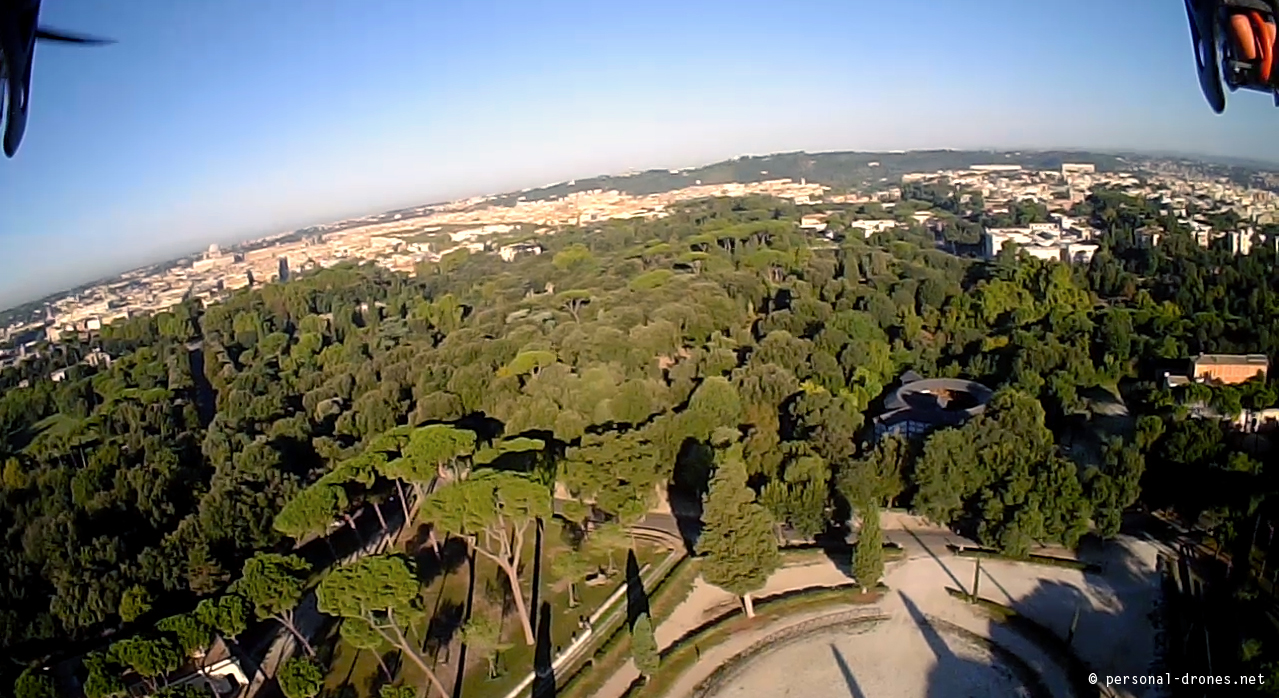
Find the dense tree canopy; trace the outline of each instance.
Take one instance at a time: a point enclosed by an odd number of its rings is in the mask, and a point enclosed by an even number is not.
[[[1272,454],[1249,454],[1230,430],[1185,408],[1196,401],[1224,413],[1272,406],[1279,395],[1270,382],[1170,392],[1158,380],[1196,352],[1256,352],[1279,358],[1279,275],[1273,243],[1240,257],[1216,246],[1202,248],[1157,204],[1101,190],[1070,212],[1103,230],[1102,247],[1090,264],[1071,267],[1007,254],[984,264],[947,252],[971,241],[975,226],[1044,220],[1047,212],[1028,202],[987,221],[973,193],[933,185],[904,188],[902,209],[890,215],[875,205],[831,205],[831,240],[800,230],[797,218],[810,209],[767,198],[705,200],[673,208],[668,216],[570,227],[542,240],[549,253],[504,262],[488,254],[450,255],[404,276],[370,265],[343,265],[233,294],[224,301],[119,322],[73,353],[101,347],[114,357],[110,365],[75,364],[61,383],[42,378],[0,394],[0,561],[10,580],[0,588],[0,653],[26,663],[78,647],[126,624],[142,638],[95,661],[97,689],[109,693],[112,666],[163,667],[181,650],[179,624],[152,638],[146,624],[185,613],[234,638],[252,617],[286,624],[302,568],[246,565],[331,533],[373,500],[406,490],[419,492],[423,517],[512,568],[512,588],[523,582],[515,561],[531,521],[549,515],[552,490],[619,523],[634,522],[663,497],[708,495],[751,507],[769,545],[785,530],[806,538],[846,524],[853,506],[905,506],[1018,555],[1047,540],[1072,544],[1089,530],[1112,536],[1124,510],[1137,502],[1242,520],[1263,510],[1276,481]],[[882,398],[905,370],[980,380],[997,392],[985,414],[917,440],[870,438]],[[848,223],[931,208],[939,215],[941,237],[914,223],[866,238]],[[327,606],[396,645],[398,598],[377,610]],[[724,522],[722,584],[744,594],[767,569],[749,570],[732,557],[741,542]],[[1098,405],[1122,400],[1128,420],[1102,418]],[[1164,231],[1157,245],[1139,233],[1154,224]],[[454,483],[424,498],[433,480]]]

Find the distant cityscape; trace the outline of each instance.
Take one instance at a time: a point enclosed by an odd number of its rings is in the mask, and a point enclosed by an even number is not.
[[[710,197],[773,196],[812,208],[801,226],[817,233],[827,232],[822,204],[877,203],[890,213],[901,194],[901,185],[887,177],[860,187],[836,187],[789,178],[715,184],[694,180],[691,185],[653,194],[631,194],[616,190],[591,189],[530,199],[523,196],[481,197],[350,220],[222,249],[212,244],[203,254],[171,264],[128,272],[114,279],[47,301],[42,316],[17,317],[0,330],[0,367],[18,363],[45,342],[56,343],[66,334],[92,333],[119,319],[164,310],[194,297],[208,303],[247,286],[286,280],[292,274],[349,261],[370,261],[404,273],[456,250],[497,254],[504,260],[544,251],[537,239],[560,226],[619,219],[660,217],[680,202]],[[1098,247],[1092,227],[1066,213],[1099,186],[1158,202],[1164,212],[1189,225],[1201,246],[1224,237],[1237,255],[1251,252],[1257,226],[1279,221],[1279,194],[1174,163],[1149,164],[1128,171],[1100,172],[1094,164],[1066,163],[1055,169],[1034,169],[1014,164],[973,164],[966,168],[901,174],[900,184],[946,182],[960,190],[979,193],[987,214],[1006,214],[1015,202],[1030,201],[1047,206],[1052,222],[983,230],[982,254],[992,258],[1008,243],[1038,258],[1086,264]],[[869,218],[850,221],[849,226],[867,236],[902,225],[897,218]],[[1235,230],[1219,230],[1206,216],[1233,211],[1242,222]],[[1158,241],[1159,229],[1142,229],[1139,238],[1151,245]],[[935,214],[920,211],[911,218],[926,225]]]

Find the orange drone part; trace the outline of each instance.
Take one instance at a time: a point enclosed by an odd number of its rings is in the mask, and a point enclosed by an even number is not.
[[[1263,18],[1260,13],[1253,11],[1251,19],[1257,34],[1261,57],[1259,68],[1259,76],[1262,83],[1270,83],[1275,56],[1276,26],[1273,21]]]
[[[1263,16],[1256,11],[1234,13],[1230,17],[1230,31],[1237,56],[1244,61],[1256,63],[1257,77],[1261,83],[1269,83],[1274,70],[1277,31],[1274,21]]]
[[[1257,42],[1253,32],[1251,23],[1246,15],[1239,13],[1230,15],[1230,23],[1236,51],[1240,58],[1247,61],[1254,61],[1257,57]]]

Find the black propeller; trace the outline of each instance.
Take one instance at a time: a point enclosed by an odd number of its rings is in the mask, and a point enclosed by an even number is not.
[[[76,35],[41,27],[36,30],[35,36],[39,40],[45,40],[49,41],[90,45],[106,45],[115,43],[114,40],[86,36]]]
[[[0,120],[3,124],[3,151],[6,157],[13,157],[19,147],[25,130],[29,106],[34,45],[41,41],[87,46],[111,44],[112,40],[68,33],[39,26],[38,21],[41,0],[0,0]]]

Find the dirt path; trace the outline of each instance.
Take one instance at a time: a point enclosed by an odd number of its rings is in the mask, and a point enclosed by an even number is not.
[[[808,698],[812,696],[853,696],[857,698],[882,698],[888,696],[928,696],[932,698],[969,698],[973,696],[1024,696],[1037,679],[1018,671],[1018,664],[976,637],[930,619],[918,622],[907,614],[898,614],[883,622],[859,625],[842,622],[819,629],[815,628],[790,641],[771,644],[772,648],[733,668],[712,690],[714,698]],[[671,696],[692,696],[701,677],[685,676]],[[779,627],[762,634],[764,642],[786,629]]]
[[[980,595],[1005,603],[1064,637],[1076,626],[1074,645],[1084,660],[1100,673],[1147,673],[1155,658],[1154,634],[1149,620],[1159,593],[1154,546],[1128,537],[1108,547],[1102,575],[1030,564],[983,561]],[[956,556],[945,548],[948,539],[965,542],[950,532],[933,529],[917,534],[906,520],[887,536],[906,547],[906,559],[888,564],[884,581],[893,591],[878,604],[882,612],[892,616],[903,638],[923,615],[945,621],[1012,650],[1039,671],[1044,682],[1054,696],[1070,696],[1069,683],[1064,671],[1034,644],[975,613],[972,608],[946,594],[946,586],[967,590],[972,583],[975,561]],[[656,631],[658,645],[663,649],[710,618],[736,606],[737,598],[698,579],[690,595]],[[703,654],[701,662],[678,681],[670,697],[685,696],[716,667],[754,642],[809,616],[797,616],[739,636]],[[847,584],[849,576],[832,562],[823,560],[777,571],[756,596],[763,597],[804,588]],[[598,698],[620,698],[639,674],[630,661],[597,692]],[[1129,695],[1145,698],[1156,693],[1135,692]]]
[[[923,684],[933,670],[950,672],[959,664],[953,656],[967,654],[952,641],[950,651],[920,654],[914,650],[929,647],[926,616],[943,620],[983,638],[995,640],[1030,664],[1055,698],[1070,698],[1068,675],[1032,643],[998,627],[946,593],[945,586],[953,586],[948,573],[928,557],[892,563],[885,581],[894,590],[867,613],[888,615],[892,618],[867,636],[886,661],[894,657],[896,662],[877,675],[860,671],[865,695],[910,695],[910,686],[892,683],[896,679]],[[737,636],[703,653],[700,662],[674,684],[668,698],[685,698],[719,666],[758,641],[808,619],[845,610],[841,607],[785,619]],[[829,561],[780,571],[769,582],[773,588],[760,596],[805,587],[804,580],[822,579],[834,584],[849,579]],[[784,675],[795,666],[787,660],[771,663],[761,656],[763,674],[753,673],[752,683],[781,686],[794,682],[795,675]],[[609,685],[597,695],[601,698],[618,698],[637,675],[630,664],[626,674],[614,677],[622,685],[617,693],[608,692]],[[680,636],[658,640],[663,648]],[[810,686],[810,677],[805,667],[803,686]],[[983,675],[980,669],[971,673],[976,681]],[[998,678],[994,672],[986,680]],[[741,695],[764,695],[748,692]]]
[[[655,631],[659,649],[664,649],[708,620],[738,606],[738,597],[710,584],[698,577],[689,595]],[[838,585],[849,581],[849,577],[828,561],[785,568],[776,572],[756,596],[767,596],[803,588]],[[595,698],[617,698],[623,695],[639,674],[630,660],[597,692]],[[707,664],[710,658],[705,657],[702,664]]]
[[[691,695],[695,688],[718,668],[759,641],[789,628],[817,618],[848,611],[862,611],[868,616],[877,615],[881,610],[876,606],[850,605],[834,606],[818,611],[787,617],[765,626],[734,634],[730,639],[703,652],[698,663],[679,677],[666,695],[672,698]],[[824,693],[820,691],[810,691],[808,686],[803,686],[803,695],[837,695],[837,693]],[[780,683],[787,683],[783,677]],[[761,697],[770,693],[760,693]],[[771,692],[774,697],[780,694]]]

